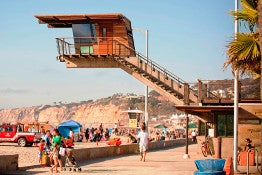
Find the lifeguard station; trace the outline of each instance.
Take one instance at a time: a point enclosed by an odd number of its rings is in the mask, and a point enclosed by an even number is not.
[[[47,23],[49,28],[72,28],[73,33],[73,37],[57,38],[56,37],[58,53],[59,54],[58,58],[61,62],[65,62],[68,68],[114,68],[119,67],[119,63],[114,59],[115,56],[130,57],[135,56],[135,51],[133,38],[132,33],[131,23],[126,17],[121,14],[84,14],[82,15],[36,15],[36,18],[38,18],[40,23]]]
[[[40,24],[47,24],[49,28],[72,28],[73,33],[73,37],[56,38],[58,53],[57,59],[65,63],[67,68],[120,68],[158,92],[165,95],[171,101],[177,104],[192,103],[197,103],[197,96],[182,79],[176,76],[160,65],[135,50],[132,29],[130,20],[123,15],[117,13],[115,14],[82,14],[76,15],[72,14],[68,15],[35,15]]]
[[[73,36],[69,37],[56,38],[58,54],[57,59],[65,64],[67,68],[120,68],[132,76],[167,98],[171,102],[175,103],[177,109],[186,113],[197,116],[205,127],[203,133],[209,128],[214,128],[214,137],[223,136],[227,137],[232,135],[233,131],[230,123],[233,119],[234,107],[233,109],[234,100],[234,96],[227,96],[223,97],[213,93],[208,88],[208,83],[198,80],[196,88],[190,87],[189,83],[175,75],[154,61],[135,50],[131,21],[123,15],[118,13],[111,14],[78,14],[56,15],[35,15],[40,24],[47,24],[49,28],[72,28]],[[261,121],[262,117],[261,99],[257,101],[246,101],[240,97],[239,117],[239,121],[244,122],[248,122],[251,120],[258,123],[254,125],[251,121],[250,125],[258,127]],[[227,148],[232,152],[231,148],[222,146],[223,150]],[[232,138],[229,144],[233,144]],[[219,120],[229,122],[218,122]]]
[[[123,112],[127,113],[128,117],[128,127],[135,128],[139,127],[140,123],[143,113],[143,111],[136,109],[131,110],[123,111]]]

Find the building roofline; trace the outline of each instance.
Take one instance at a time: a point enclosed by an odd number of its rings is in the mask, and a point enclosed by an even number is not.
[[[95,23],[96,21],[105,20],[124,20],[122,19],[129,20],[123,14],[119,13],[109,13],[107,14],[38,14],[34,15],[38,20],[39,24],[48,24],[48,27],[51,28],[71,28],[72,26],[72,24],[83,24],[92,22]]]

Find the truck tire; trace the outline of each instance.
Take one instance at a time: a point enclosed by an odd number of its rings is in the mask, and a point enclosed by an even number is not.
[[[25,138],[19,138],[18,141],[18,145],[22,147],[25,147],[27,144],[27,142]]]

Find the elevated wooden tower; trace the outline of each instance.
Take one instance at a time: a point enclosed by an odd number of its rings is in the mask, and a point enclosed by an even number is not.
[[[234,99],[222,99],[212,94],[207,96],[212,98],[206,99],[208,91],[204,92],[202,89],[202,84],[199,84],[199,90],[197,91],[190,88],[188,83],[155,62],[135,50],[131,24],[130,20],[121,14],[71,14],[69,15],[35,15],[40,24],[47,24],[49,28],[72,28],[73,33],[73,37],[56,38],[58,53],[57,59],[65,63],[67,68],[120,68],[161,94],[166,96],[171,101],[178,105],[189,104],[197,104],[201,103],[214,104],[232,104]]]

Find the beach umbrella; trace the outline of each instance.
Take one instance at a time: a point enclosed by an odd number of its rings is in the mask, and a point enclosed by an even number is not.
[[[188,128],[192,129],[193,128],[197,128],[196,124],[190,123],[189,125],[188,123]]]
[[[166,129],[167,127],[165,125],[159,124],[160,125],[156,125],[154,128],[162,129]]]

